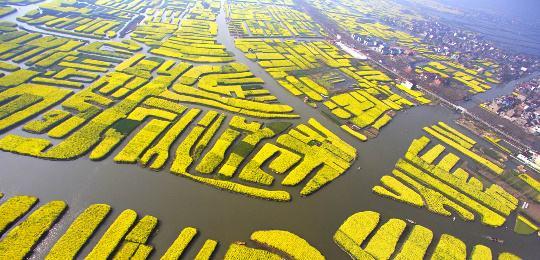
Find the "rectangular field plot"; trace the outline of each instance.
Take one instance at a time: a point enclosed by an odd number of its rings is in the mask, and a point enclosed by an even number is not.
[[[379,130],[385,125],[390,122],[395,112],[408,108],[417,104],[427,104],[431,102],[424,97],[421,92],[405,88],[381,71],[364,62],[353,59],[328,42],[319,41],[274,40],[244,39],[236,39],[236,46],[245,53],[247,58],[257,62],[263,68],[283,87],[295,96],[304,97],[304,102],[309,102],[315,106],[320,102],[329,110],[329,115],[339,122],[344,130],[362,140],[376,136]]]
[[[238,1],[227,4],[227,16],[230,20],[229,24],[229,28],[233,35],[244,37],[320,37],[325,35],[321,27],[316,23],[306,14],[297,10],[292,7],[275,5],[265,5],[248,3]]]
[[[116,8],[111,8],[99,5],[100,0],[96,5],[85,4],[59,0],[56,0],[51,2],[40,5],[39,9],[33,10],[17,18],[17,20],[42,29],[48,31],[83,37],[101,39],[114,38],[125,25],[138,16],[137,14]],[[138,0],[140,2],[147,2]]]

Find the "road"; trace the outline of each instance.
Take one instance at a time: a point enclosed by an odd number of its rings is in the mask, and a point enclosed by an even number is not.
[[[358,50],[366,55],[369,61],[386,70],[391,75],[396,78],[400,78],[409,80],[408,78],[401,75],[395,70],[390,68],[378,61],[372,58],[366,50],[364,46],[351,39],[348,33],[339,26],[319,12],[317,9],[310,6],[303,0],[296,0],[303,8],[306,13],[309,13],[314,20],[318,20],[319,24],[324,25],[329,33],[333,38],[337,40],[339,35],[345,39],[341,39],[344,44],[351,43],[353,48]],[[534,149],[515,138],[503,130],[492,124],[482,119],[470,112],[465,108],[454,103],[426,88],[417,84],[417,88],[442,104],[482,124],[494,132],[510,141],[509,143],[522,152],[524,149],[534,151]]]
[[[511,141],[515,144],[510,143],[516,148],[521,151],[520,147],[530,150],[534,150],[533,148],[525,144],[499,128],[468,111],[467,109],[454,103],[426,88],[417,84],[417,88],[421,91],[427,94],[441,103],[462,114],[486,126],[491,130]],[[408,78],[404,77],[397,72],[389,68],[383,64],[373,59],[368,55],[366,55],[369,60],[374,63],[378,65],[386,70],[395,77],[407,79]],[[515,146],[516,142],[519,146]]]

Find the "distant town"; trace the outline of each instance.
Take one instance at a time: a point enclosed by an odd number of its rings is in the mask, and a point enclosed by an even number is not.
[[[540,135],[540,78],[535,78],[535,79],[518,84],[511,94],[502,96],[481,105],[485,109],[494,113],[512,122],[516,125],[525,129],[529,133],[536,135]]]
[[[90,259],[304,260],[377,259],[494,259],[503,260],[538,259],[540,220],[540,25],[506,8],[492,9],[496,4],[537,9],[540,5],[511,0],[26,0],[0,0],[0,224],[0,259]]]

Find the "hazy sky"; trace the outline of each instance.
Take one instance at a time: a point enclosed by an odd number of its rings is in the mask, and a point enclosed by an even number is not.
[[[460,7],[467,7],[477,9],[482,9],[488,11],[494,11],[498,13],[504,13],[508,15],[515,16],[525,16],[521,18],[537,20],[540,15],[540,0],[438,0],[448,4],[452,4],[456,5]]]

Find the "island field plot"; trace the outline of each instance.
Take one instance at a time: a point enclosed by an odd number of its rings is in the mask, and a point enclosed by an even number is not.
[[[335,243],[355,259],[387,259],[395,253],[395,258],[423,258],[426,254],[435,258],[464,259],[469,253],[473,259],[478,257],[489,258],[494,254],[490,248],[480,244],[471,247],[458,238],[448,234],[442,234],[437,240],[431,230],[421,225],[414,225],[408,232],[405,220],[391,218],[377,230],[381,217],[378,212],[367,211],[354,214],[345,220],[333,236]],[[124,210],[116,216],[110,225],[102,223],[111,215],[111,206],[107,204],[92,204],[77,215],[68,228],[58,228],[61,234],[52,247],[45,249],[47,253],[45,259],[62,259],[82,257],[81,253],[92,241],[95,233],[99,238],[84,259],[126,258],[143,259],[150,257],[156,245],[152,243],[153,234],[158,226],[159,219],[151,215],[145,215],[140,219],[137,212],[131,209]],[[0,209],[4,217],[1,223],[0,232],[7,233],[0,243],[0,256],[5,257],[23,258],[32,254],[32,248],[44,237],[49,237],[47,231],[53,229],[56,223],[62,220],[62,213],[66,212],[67,204],[63,201],[58,200],[47,202],[39,206],[35,206],[39,199],[33,196],[21,195],[9,198],[2,202]],[[325,259],[324,254],[300,236],[285,230],[260,230],[252,233],[250,239],[253,243],[237,241],[230,245],[225,254],[224,259],[280,259],[284,258],[299,259]],[[163,259],[176,259],[192,252],[196,253],[195,259],[210,259],[215,252],[219,242],[208,238],[200,248],[196,249],[200,235],[198,228],[188,226],[183,228],[161,257]],[[521,259],[514,254],[507,252],[500,252],[498,259]],[[400,249],[397,241],[409,233]],[[432,242],[437,243],[433,250],[428,250]],[[365,240],[369,240],[365,247],[360,247]],[[373,236],[367,239],[374,232]]]
[[[296,10],[294,5],[281,5],[278,3],[272,5],[252,3],[241,1],[232,1],[226,6],[227,16],[230,20],[229,29],[233,35],[244,37],[283,38],[300,37],[304,38],[321,37],[326,35],[320,26],[311,19],[306,13]]]
[[[469,179],[467,187],[488,191],[471,199],[489,207],[492,218],[470,220],[470,214],[464,213],[454,221],[445,214],[434,214],[429,207],[417,208],[382,197],[372,192],[372,188],[382,184],[408,150],[413,140],[437,140],[454,154],[435,159],[438,149],[422,157],[445,171],[455,170],[459,159],[477,162],[497,176],[504,167],[475,153],[476,142],[491,145],[452,123],[457,115],[440,106],[430,105],[432,100],[419,91],[406,88],[384,69],[368,60],[356,60],[329,39],[326,31],[295,1],[237,1],[201,0],[130,1],[118,0],[77,1],[54,0],[50,1],[9,1],[5,6],[7,20],[0,21],[0,180],[3,202],[21,195],[36,196],[21,198],[26,206],[14,212],[25,218],[14,217],[0,237],[0,247],[17,244],[19,235],[30,236],[19,248],[9,248],[15,258],[25,253],[43,259],[53,247],[57,259],[78,252],[80,256],[149,256],[151,260],[167,254],[180,255],[184,244],[193,237],[195,242],[183,255],[188,258],[232,258],[247,254],[275,258],[274,251],[266,252],[263,244],[293,258],[348,259],[346,240],[336,244],[334,236],[344,221],[358,212],[377,211],[383,218],[410,219],[427,228],[451,243],[466,244],[470,255],[473,245],[486,245],[477,250],[495,255],[510,252],[527,259],[534,255],[535,236],[518,236],[512,232],[518,202],[496,187]],[[442,59],[425,64],[446,74],[468,73],[467,68]],[[388,250],[367,246],[369,254],[389,254]],[[503,246],[484,237],[491,236],[506,240]],[[506,203],[490,201],[491,195],[506,198]],[[83,231],[86,236],[75,237],[71,229]],[[297,245],[305,255],[291,249],[290,244]],[[485,72],[477,82],[487,83]],[[15,225],[22,225],[25,229],[12,231]]]
[[[348,0],[338,2],[325,0],[311,0],[307,1],[345,32],[354,37],[356,41],[366,44],[370,42],[378,42],[396,45],[413,53],[414,69],[419,78],[436,78],[442,81],[448,82],[451,87],[473,94],[482,93],[501,83],[499,79],[501,73],[500,66],[495,60],[484,58],[462,57],[463,62],[457,62],[453,55],[461,55],[457,53],[449,53],[442,55],[435,50],[439,47],[425,41],[421,37],[412,35],[404,29],[415,23],[421,23],[425,18],[415,11],[408,11],[406,7],[396,4],[391,1],[370,1]],[[394,26],[388,25],[388,21],[395,19]]]

